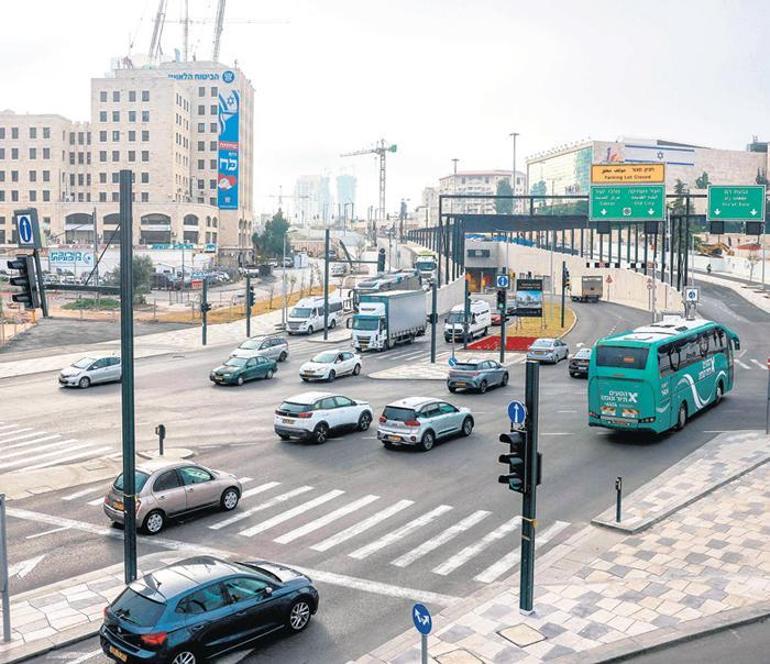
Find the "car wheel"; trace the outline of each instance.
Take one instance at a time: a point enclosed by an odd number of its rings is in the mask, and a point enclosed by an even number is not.
[[[395,446],[388,442],[384,442],[383,444],[386,449],[389,450],[393,450]]]
[[[329,325],[330,329],[334,329],[336,326],[336,320],[334,319],[332,319]]]
[[[482,380],[479,385],[479,392],[483,394],[487,391],[487,382],[486,380]]]
[[[286,352],[287,351],[282,351],[278,359],[279,362],[285,362],[288,356]]]
[[[357,427],[361,431],[366,431],[368,430],[372,420],[372,416],[367,412],[364,412],[360,415]]]
[[[454,393],[458,390],[457,389],[454,385],[448,385],[448,390],[451,392],[449,393]]]
[[[284,434],[278,434],[280,440],[284,441],[288,441],[290,438],[291,437]]]
[[[358,376],[360,374],[361,370],[361,366],[360,364],[356,364],[352,372],[354,376]]]
[[[321,444],[325,443],[328,437],[329,429],[327,425],[323,423],[319,423],[315,428],[312,435],[313,441],[317,444]]]
[[[421,440],[420,447],[421,451],[425,452],[430,451],[433,447],[435,443],[435,434],[431,431],[426,431],[423,435]]]
[[[168,662],[171,664],[201,664],[202,660],[198,655],[196,651],[188,647],[183,647],[173,653]]]
[[[90,387],[91,383],[90,379],[88,377],[84,377],[79,380],[78,385],[81,389],[86,389]]]
[[[272,379],[274,375],[274,371],[273,369],[269,369],[266,374],[265,378],[268,379]]]
[[[714,403],[716,404],[720,403],[724,395],[724,391],[722,382],[721,381],[717,384]]]
[[[466,437],[471,435],[474,425],[473,419],[467,416],[463,422],[462,429],[462,435]]]
[[[509,375],[507,372],[503,374],[503,375],[501,383],[501,386],[505,387],[508,383],[509,379]]]
[[[306,598],[299,598],[293,602],[286,619],[286,624],[291,632],[296,633],[303,631],[309,623],[312,613],[311,605]]]
[[[225,511],[232,511],[238,504],[240,497],[238,490],[234,487],[230,487],[224,491],[221,497],[221,508]]]
[[[336,373],[334,370],[330,370],[329,375],[328,373],[327,380],[328,382],[332,382],[334,381],[336,377]]]
[[[307,331],[308,335],[312,335],[314,331],[313,327],[311,326],[309,326]]]
[[[242,386],[244,384],[244,380],[243,376],[238,376],[236,382],[238,386]]]
[[[147,534],[152,535],[158,534],[165,527],[165,517],[162,511],[158,510],[152,510],[145,518],[143,525],[143,529]]]
[[[677,420],[675,428],[678,431],[682,430],[685,426],[687,422],[688,414],[687,406],[686,402],[682,402],[680,406],[678,411]]]
[[[309,379],[305,377],[301,377],[301,380],[304,382],[309,382]]]

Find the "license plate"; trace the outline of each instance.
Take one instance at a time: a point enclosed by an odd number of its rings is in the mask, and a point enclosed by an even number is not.
[[[630,426],[633,422],[624,419],[613,417],[605,417],[601,418],[610,423],[619,425]]]
[[[385,439],[388,441],[392,442],[396,442],[400,441],[400,438],[397,436],[385,436]]]
[[[454,384],[458,387],[465,387],[466,385],[466,383],[464,382],[457,382]]]
[[[285,418],[281,418],[281,422],[285,424],[292,424],[295,422],[291,419]]]
[[[121,511],[124,509],[124,505],[123,501],[113,501],[113,508],[119,511]]]
[[[215,382],[223,382],[223,377],[219,376],[215,376]]]
[[[124,653],[115,647],[110,645],[109,650],[110,654],[116,657],[123,662],[127,662],[128,658],[128,654]]]

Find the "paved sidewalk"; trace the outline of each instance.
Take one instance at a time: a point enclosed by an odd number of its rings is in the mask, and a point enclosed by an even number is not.
[[[442,358],[437,358],[435,364],[431,364],[428,359],[417,362],[412,361],[405,364],[401,364],[370,374],[369,377],[375,379],[398,380],[430,380],[443,381],[447,379],[450,368],[447,363],[447,358],[444,353]],[[499,361],[499,352],[457,352],[456,357],[459,364],[466,361],[477,362],[489,359]],[[525,362],[527,356],[523,353],[514,353],[508,352],[504,366],[508,367]]]
[[[766,463],[672,514],[652,528],[633,535],[590,526],[538,559],[536,570],[535,613],[525,617],[518,611],[518,574],[434,616],[434,632],[430,638],[430,661],[446,664],[520,662],[526,664],[547,661],[581,664],[604,661],[728,626],[734,622],[748,622],[770,612],[770,466]],[[417,634],[413,629],[358,660],[359,664],[420,662]],[[680,478],[672,477],[666,481],[672,492]],[[722,440],[727,452],[731,442],[740,445],[740,440]],[[756,438],[770,448],[770,437]],[[656,482],[653,488],[660,493],[664,486]]]

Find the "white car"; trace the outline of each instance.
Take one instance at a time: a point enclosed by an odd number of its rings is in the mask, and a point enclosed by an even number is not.
[[[101,358],[84,357],[71,365],[61,370],[58,379],[59,385],[63,387],[79,387],[84,389],[89,387],[93,384],[120,381],[122,375],[120,356],[110,356]]]
[[[321,352],[300,367],[299,375],[304,382],[317,380],[332,382],[339,376],[350,375],[356,376],[360,374],[362,364],[361,355],[348,351],[338,349]]]
[[[373,412],[369,403],[365,401],[357,401],[341,395],[323,392],[307,392],[286,398],[275,411],[274,422],[274,430],[282,440],[296,439],[307,440],[320,444],[326,441],[330,433],[348,430],[366,431],[372,422]]]

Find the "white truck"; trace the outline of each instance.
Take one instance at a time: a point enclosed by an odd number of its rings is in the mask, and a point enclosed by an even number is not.
[[[288,314],[286,331],[289,335],[300,334],[311,334],[315,331],[323,329],[324,323],[324,298],[319,296],[300,299]],[[330,329],[342,323],[343,315],[343,305],[341,297],[338,293],[329,294],[329,302],[328,325]]]
[[[469,306],[468,329],[468,339],[486,336],[491,322],[491,309],[489,303],[483,300],[472,299]],[[462,341],[464,336],[465,314],[465,304],[460,304],[453,307],[445,320],[444,327],[444,337],[447,342],[453,340]]]
[[[426,326],[426,303],[425,294],[420,290],[399,290],[361,295],[358,312],[352,316],[352,345],[357,351],[376,350],[380,351],[388,349],[399,343],[410,343],[418,336],[425,334]]]
[[[425,282],[430,283],[437,278],[437,257],[435,253],[430,251],[421,251],[415,256],[414,266],[420,276]]]

